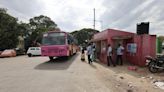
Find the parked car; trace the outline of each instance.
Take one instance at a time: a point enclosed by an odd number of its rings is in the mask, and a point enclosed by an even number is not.
[[[5,51],[1,52],[0,57],[15,57],[16,55],[16,54],[15,50],[11,49],[6,49],[8,50],[3,50]]]
[[[24,55],[25,54],[25,50],[21,48],[17,48],[13,49],[16,51],[17,56],[20,55]]]
[[[41,48],[39,47],[29,47],[28,52],[27,50],[27,54],[29,57],[33,56],[37,56],[41,55]]]
[[[1,54],[1,53],[4,51],[0,51],[0,56]]]

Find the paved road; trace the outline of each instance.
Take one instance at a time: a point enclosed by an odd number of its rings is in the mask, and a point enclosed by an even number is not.
[[[92,65],[89,65],[85,62],[81,62],[80,60],[80,56],[78,53],[67,61],[58,59],[56,59],[52,62],[51,63],[47,57],[32,57],[30,58],[26,56],[22,56],[11,58],[0,58],[0,92],[110,92],[109,87],[108,89],[105,85],[104,87],[102,81],[97,79],[96,72],[96,66]]]

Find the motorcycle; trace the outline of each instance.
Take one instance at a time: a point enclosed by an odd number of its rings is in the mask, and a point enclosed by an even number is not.
[[[156,58],[154,58],[150,56],[146,56],[146,64],[148,67],[149,71],[153,73],[157,73],[159,71],[164,71],[164,56],[160,56]]]

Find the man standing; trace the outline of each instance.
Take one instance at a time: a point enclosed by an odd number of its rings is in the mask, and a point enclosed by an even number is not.
[[[92,51],[91,58],[92,62],[95,61],[95,44],[93,42],[92,47]]]
[[[108,44],[107,53],[107,63],[109,67],[110,65],[110,61],[112,63],[114,67],[116,66],[112,59],[112,48],[110,44]]]
[[[87,48],[88,61],[89,64],[93,63],[92,62],[91,57],[92,51],[92,47],[90,43],[89,44]]]
[[[122,57],[124,48],[125,47],[121,46],[121,44],[119,44],[117,50],[117,57],[116,62],[118,66],[120,62],[120,65],[123,65],[123,61]]]

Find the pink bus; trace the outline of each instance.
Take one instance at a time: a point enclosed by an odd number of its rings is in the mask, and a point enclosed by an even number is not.
[[[76,41],[69,33],[59,31],[55,32],[57,31],[53,31],[45,33],[43,35],[42,41],[41,52],[42,56],[48,56],[51,61],[53,58],[54,57],[66,57],[76,54],[77,50]]]

